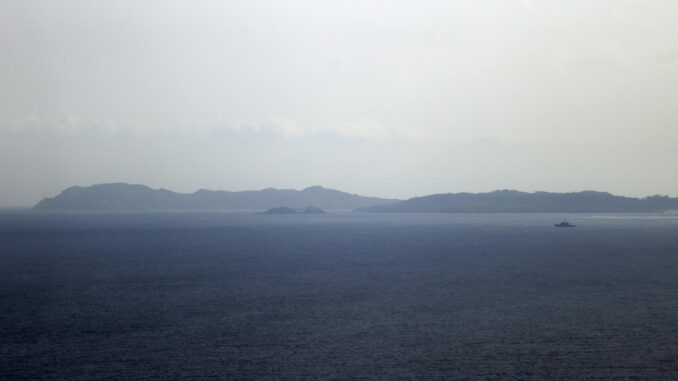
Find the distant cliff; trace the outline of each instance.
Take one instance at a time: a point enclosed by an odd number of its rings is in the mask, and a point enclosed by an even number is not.
[[[397,202],[397,200],[361,196],[316,186],[300,190],[284,190],[269,188],[258,191],[243,191],[237,192],[202,190],[189,194],[178,193],[163,189],[152,189],[143,185],[132,185],[124,183],[94,185],[87,187],[70,187],[54,198],[45,198],[33,207],[37,210],[185,210],[200,209],[229,210],[240,209],[263,210],[283,205],[301,209],[311,204],[324,209],[351,209],[368,206]]]
[[[590,191],[567,193],[558,193],[540,192],[530,193],[508,190],[501,190],[487,193],[457,193],[439,194],[413,198],[408,200],[391,204],[379,205],[357,208],[355,211],[377,213],[540,213],[549,212],[553,213],[566,212],[662,212],[673,209],[678,209],[678,198],[672,198],[665,196],[657,196],[647,197],[643,199],[618,196],[603,192]]]

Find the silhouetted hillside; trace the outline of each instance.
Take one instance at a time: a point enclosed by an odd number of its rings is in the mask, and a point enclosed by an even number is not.
[[[311,204],[324,209],[352,209],[360,207],[396,202],[397,200],[361,196],[315,186],[300,190],[282,190],[270,188],[258,191],[243,191],[239,192],[200,190],[190,194],[178,193],[163,189],[152,189],[143,185],[133,185],[121,183],[95,185],[87,187],[70,187],[54,198],[45,198],[33,207],[38,210],[180,210],[203,209],[247,209],[260,210],[285,205],[291,208],[303,208]]]
[[[540,192],[530,193],[508,190],[502,190],[486,193],[456,193],[440,194],[418,197],[392,204],[370,206],[355,209],[361,212],[384,213],[414,213],[418,212],[429,213],[510,213],[573,212],[661,212],[671,209],[678,209],[678,198],[670,198],[666,196],[653,196],[640,199],[618,196],[603,192],[588,191],[571,193],[558,193]]]

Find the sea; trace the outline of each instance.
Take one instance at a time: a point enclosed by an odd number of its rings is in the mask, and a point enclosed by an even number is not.
[[[678,380],[678,215],[664,214],[366,214],[338,211],[321,215],[265,215],[248,212],[43,212],[9,209],[0,211],[0,379],[61,380],[229,379],[300,379],[591,380],[610,379]],[[558,228],[553,225],[566,219],[575,228]]]

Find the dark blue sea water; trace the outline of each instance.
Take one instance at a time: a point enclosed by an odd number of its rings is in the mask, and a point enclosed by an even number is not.
[[[97,213],[43,213],[11,210],[0,212],[0,377],[7,379],[156,379],[179,378],[255,379],[344,379],[348,378],[413,379],[678,379],[678,217],[666,215],[381,215],[338,213],[315,216],[278,216],[215,212]],[[552,225],[566,218],[577,228],[556,228]]]

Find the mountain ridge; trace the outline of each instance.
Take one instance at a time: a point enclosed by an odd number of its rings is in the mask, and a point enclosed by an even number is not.
[[[378,205],[356,208],[355,211],[373,213],[550,213],[567,212],[576,213],[599,212],[662,212],[678,209],[678,198],[656,195],[643,198],[637,198],[613,195],[607,192],[589,191],[558,193],[539,191],[530,193],[513,190],[497,190],[492,192],[480,193],[443,193],[411,198],[407,200],[390,204]]]
[[[260,190],[234,191],[200,189],[192,193],[180,193],[162,188],[154,189],[141,184],[107,183],[88,186],[74,186],[67,188],[55,197],[43,199],[34,206],[35,210],[231,210],[239,209],[264,210],[284,205],[293,208],[303,208],[309,205],[324,209],[348,209],[360,212],[375,213],[500,213],[587,212],[664,212],[670,210],[678,210],[678,198],[658,195],[638,198],[614,195],[610,193],[590,190],[578,192],[560,193],[540,191],[530,193],[505,189],[482,193],[440,193],[401,200],[362,196],[314,185],[301,190],[268,188]]]
[[[303,208],[309,205],[325,209],[347,209],[395,202],[400,200],[362,196],[316,186],[308,187],[301,190],[268,188],[256,191],[232,191],[200,189],[192,193],[178,193],[163,188],[155,189],[139,184],[115,183],[105,183],[86,187],[74,186],[67,188],[55,197],[43,199],[34,206],[34,210],[181,210],[206,209],[225,210],[244,209],[261,210],[284,205],[297,208]]]

